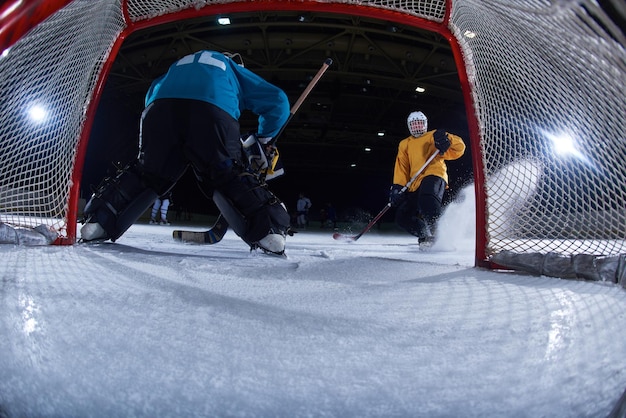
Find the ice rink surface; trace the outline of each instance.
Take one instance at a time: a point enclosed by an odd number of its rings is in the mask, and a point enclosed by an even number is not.
[[[429,252],[420,251],[411,235],[372,231],[353,243],[333,241],[331,231],[308,230],[288,239],[286,259],[249,252],[247,246],[230,231],[221,243],[210,246],[177,243],[170,237],[176,226],[135,225],[115,243],[34,247],[0,245],[0,417],[580,417],[606,417],[626,387],[626,291],[617,285],[489,271],[475,268],[472,241],[450,233]]]

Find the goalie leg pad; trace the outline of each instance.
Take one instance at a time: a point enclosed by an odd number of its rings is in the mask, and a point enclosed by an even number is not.
[[[102,227],[106,235],[97,238],[105,238],[114,241],[122,235],[152,204],[158,196],[154,190],[145,186],[139,175],[132,170],[124,169],[113,178],[107,178],[94,194],[86,205],[84,211],[85,219],[88,224],[97,223]]]
[[[242,237],[246,232],[248,228],[246,219],[227,197],[219,191],[217,189],[213,194],[213,200],[217,207],[228,223],[231,228],[238,236]]]
[[[289,215],[281,201],[263,185],[262,186],[255,176],[244,173],[214,192],[213,197],[214,201],[232,228],[234,232],[250,245],[256,243],[271,233],[275,233],[286,236],[290,221]]]

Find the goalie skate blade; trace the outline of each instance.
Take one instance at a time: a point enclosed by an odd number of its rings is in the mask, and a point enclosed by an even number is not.
[[[270,251],[261,247],[257,245],[253,245],[249,248],[251,253],[259,250],[265,255],[281,258],[287,259],[288,258],[284,250],[280,252],[276,252]]]

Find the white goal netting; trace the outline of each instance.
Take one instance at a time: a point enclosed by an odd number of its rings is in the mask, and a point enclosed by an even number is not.
[[[614,255],[624,253],[626,233],[626,57],[623,35],[594,1],[485,0],[345,1],[319,1],[316,5],[339,3],[394,12],[385,16],[411,23],[425,20],[449,33],[460,55],[457,63],[462,82],[472,103],[468,104],[477,200],[477,260],[486,260],[498,252]],[[193,13],[211,14],[211,6],[248,5],[253,10],[260,2],[185,0],[73,0],[3,50],[0,59],[0,222],[17,227],[32,228],[44,225],[64,237],[59,242],[75,241],[78,192],[85,144],[94,112],[91,102],[106,78],[107,67],[115,58],[121,35],[130,33],[135,25],[157,22],[165,16],[191,17]]]

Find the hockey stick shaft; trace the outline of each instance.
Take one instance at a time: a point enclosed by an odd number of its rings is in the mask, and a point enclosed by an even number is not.
[[[418,177],[434,159],[441,152],[437,149],[426,161],[422,167],[414,174],[406,185],[401,189],[399,193],[404,193]]]
[[[353,237],[343,237],[345,239],[352,241],[356,241],[363,235],[369,231],[378,221],[392,206],[391,202],[388,202],[386,205],[370,222],[360,233]],[[417,178],[435,158],[439,154],[439,150],[436,150],[427,160],[424,164],[411,178],[406,184],[399,192],[400,195],[405,192]],[[341,239],[342,235],[340,234],[334,234],[334,239]]]
[[[295,102],[290,111],[289,117],[288,118],[279,131],[272,139],[269,143],[274,144],[278,138],[282,133],[304,101],[308,96],[319,80],[323,76],[327,69],[331,66],[333,62],[331,58],[327,58],[320,68],[316,74],[311,80],[296,102]]]

